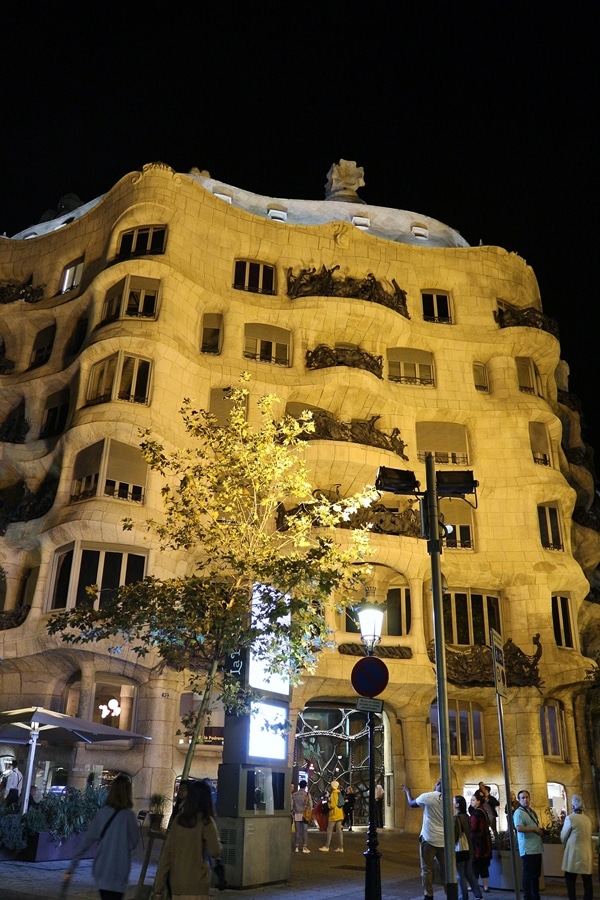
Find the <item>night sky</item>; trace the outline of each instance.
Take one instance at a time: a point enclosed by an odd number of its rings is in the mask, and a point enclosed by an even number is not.
[[[405,209],[432,216],[459,230],[469,242],[500,245],[523,256],[537,273],[544,311],[559,320],[563,353],[571,368],[571,388],[584,402],[589,440],[600,449],[600,422],[595,395],[596,314],[592,310],[597,252],[590,224],[597,205],[596,140],[598,82],[595,14],[590,4],[566,3],[385,3],[372,1],[364,10],[357,3],[166,3],[162,7],[130,0],[97,4],[6,1],[2,9],[2,86],[0,92],[0,233],[11,235],[36,222],[64,193],[76,192],[85,202],[109,190],[122,176],[158,159],[185,173],[194,165],[220,180],[268,196],[320,199],[329,165],[343,157],[364,166],[366,185],[359,193],[367,203]]]

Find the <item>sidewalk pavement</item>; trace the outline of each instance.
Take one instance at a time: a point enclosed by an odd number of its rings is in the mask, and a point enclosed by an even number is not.
[[[223,900],[323,900],[365,900],[365,868],[366,830],[362,828],[344,833],[344,854],[334,852],[324,853],[317,851],[324,844],[324,835],[316,830],[309,830],[310,860],[306,854],[291,852],[291,877],[288,883],[218,892],[216,888],[211,888],[211,897]],[[386,829],[378,833],[381,864],[382,900],[422,900],[417,835]],[[66,862],[31,863],[12,861],[0,861],[0,900],[48,900],[58,897]],[[72,880],[67,900],[99,900],[92,876],[92,860],[81,862]],[[563,878],[546,878],[546,887],[542,894],[543,900],[565,900],[567,895]],[[140,843],[134,854],[127,899],[134,897],[145,852]],[[145,883],[151,885],[161,844],[156,841]],[[514,897],[514,892],[490,890],[490,900],[509,900]],[[436,900],[444,900],[442,886],[436,886]]]

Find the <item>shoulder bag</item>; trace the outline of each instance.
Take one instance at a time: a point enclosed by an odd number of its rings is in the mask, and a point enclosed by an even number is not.
[[[469,844],[467,836],[464,831],[460,817],[457,817],[458,829],[458,838],[455,845],[455,852],[457,853],[469,851]]]
[[[310,805],[310,801],[307,794],[307,798],[303,813],[303,819],[307,824],[311,823],[313,817],[313,813],[312,808]]]

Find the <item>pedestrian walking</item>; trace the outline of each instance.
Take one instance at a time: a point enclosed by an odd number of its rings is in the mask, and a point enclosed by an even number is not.
[[[591,840],[592,834],[592,825],[591,821],[584,811],[584,805],[581,796],[574,794],[571,799],[572,813],[566,817],[560,835],[564,850],[562,864],[569,900],[576,900],[576,886],[577,874],[581,875],[583,883],[583,900],[593,900],[593,857]]]
[[[120,773],[112,782],[106,803],[96,814],[83,838],[78,850],[63,877],[63,886],[67,886],[79,862],[89,848],[97,842],[93,865],[93,876],[102,900],[122,900],[127,887],[131,864],[131,855],[139,841],[139,830],[136,816],[133,811],[132,786],[129,777]]]

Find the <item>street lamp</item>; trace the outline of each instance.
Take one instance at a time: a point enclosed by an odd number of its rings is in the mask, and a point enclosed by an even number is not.
[[[384,612],[382,606],[378,604],[368,603],[363,603],[357,610],[357,614],[361,635],[361,639],[365,646],[368,656],[372,656],[376,645],[380,642],[381,636]]]
[[[455,857],[454,816],[452,801],[451,770],[450,764],[451,754],[447,689],[441,560],[441,535],[439,507],[439,497],[464,497],[476,493],[478,482],[474,480],[472,471],[449,472],[443,471],[436,474],[434,454],[428,451],[425,458],[426,468],[426,492],[421,492],[413,472],[382,467],[378,471],[375,485],[378,490],[398,494],[419,496],[421,505],[421,532],[427,539],[427,549],[431,559],[433,616],[440,758],[444,828],[444,850],[446,873],[446,900],[458,900]]]
[[[374,743],[375,721],[375,713],[382,711],[383,701],[372,699],[386,687],[389,675],[386,665],[381,659],[373,656],[375,646],[380,643],[384,612],[382,604],[364,603],[357,610],[362,641],[365,646],[367,657],[356,664],[352,677],[353,687],[363,695],[357,703],[357,708],[367,710],[369,773],[369,820],[367,834],[367,849],[364,854],[365,858],[365,900],[382,900],[380,862],[381,854],[378,848],[375,788],[375,747]],[[359,685],[360,678],[372,683]]]

